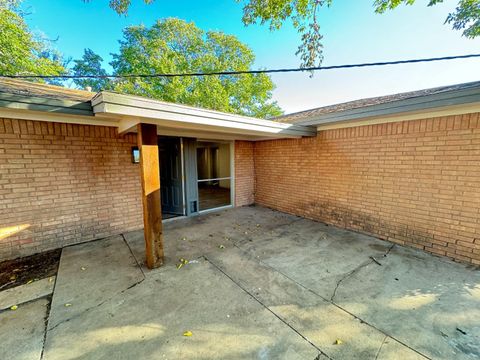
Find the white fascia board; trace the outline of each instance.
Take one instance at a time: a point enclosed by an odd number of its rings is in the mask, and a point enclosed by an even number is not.
[[[275,137],[291,137],[314,136],[316,132],[316,127],[288,124],[213,111],[181,105],[162,102],[134,96],[123,95],[106,92],[101,92],[91,100],[95,114],[116,115],[123,118],[132,117],[152,120],[156,124],[166,126],[199,129],[198,126],[205,130],[209,128],[213,131],[235,132],[240,134],[261,135],[275,135]]]
[[[431,110],[417,111],[390,115],[388,116],[372,116],[358,119],[337,121],[321,124],[317,126],[317,131],[345,128],[360,126],[371,125],[404,121],[408,121],[433,118],[451,116],[468,114],[480,112],[480,103],[474,103],[474,104],[450,106]]]

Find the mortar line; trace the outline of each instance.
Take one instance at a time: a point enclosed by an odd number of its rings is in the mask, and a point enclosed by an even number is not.
[[[263,307],[272,314],[284,324],[286,325],[299,336],[307,342],[323,355],[329,359],[334,360],[324,352],[316,345],[301,333],[272,310],[250,292],[241,285],[236,281],[228,274],[213,262],[205,256],[203,256],[205,260],[209,262],[213,266],[236,285],[247,294],[256,301]]]
[[[324,297],[313,290],[295,280],[281,271],[260,260],[253,258],[253,260],[266,267],[280,274],[291,281],[327,302],[330,303],[339,309],[371,327],[372,328],[378,331],[382,334],[391,338],[413,351],[427,359],[431,360],[433,359],[429,357],[393,336],[384,332],[384,331],[368,322],[334,302]],[[241,251],[246,254],[252,258],[249,253],[242,249],[234,243],[233,245]],[[396,244],[392,244],[391,248],[386,252],[389,253],[391,249],[396,246]]]

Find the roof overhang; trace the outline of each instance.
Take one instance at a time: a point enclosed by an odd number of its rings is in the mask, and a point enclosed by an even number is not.
[[[276,138],[296,138],[306,136],[313,136],[317,133],[315,127],[281,123],[273,121],[242,116],[159,101],[137,96],[125,95],[109,92],[100,92],[92,100],[93,113],[95,117],[105,119],[114,118],[119,120],[118,127],[120,133],[134,132],[138,123],[147,123],[157,125],[159,134],[167,135],[205,137],[207,138],[218,137],[256,140]]]
[[[147,123],[157,125],[159,135],[181,136],[210,139],[243,140],[255,140],[304,137],[303,136],[316,136],[316,128],[312,126],[295,125],[208,110],[204,109],[170,103],[137,96],[126,95],[105,91],[96,94],[84,91],[28,82],[12,80],[0,78],[0,117],[40,121],[88,125],[111,126],[117,127],[120,133],[136,132],[138,123]]]
[[[316,126],[318,130],[348,127],[379,123],[421,119],[442,116],[447,116],[471,113],[480,112],[480,85],[470,88],[409,98],[375,105],[328,113],[310,117],[296,123],[308,126]]]

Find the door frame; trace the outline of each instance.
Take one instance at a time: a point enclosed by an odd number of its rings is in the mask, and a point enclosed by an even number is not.
[[[194,213],[188,214],[187,209],[188,200],[187,187],[187,177],[185,154],[185,150],[184,137],[180,137],[180,143],[181,169],[182,188],[183,214],[163,221],[172,221],[183,218],[196,216],[197,215],[233,208],[235,207],[235,186],[236,182],[235,171],[235,140],[221,140],[197,138],[195,139],[195,143],[199,141],[213,142],[218,141],[229,144],[230,156],[230,204],[210,209],[202,210],[198,210]],[[198,190],[198,174],[199,173],[195,172],[196,176],[194,180],[197,187]],[[197,207],[199,204],[198,195],[198,191],[197,189]]]
[[[184,152],[184,148],[183,137],[180,137],[180,146],[181,166],[181,173],[182,193],[182,203],[183,201],[182,208],[182,216],[186,216],[187,215],[186,210],[186,186],[185,167]]]
[[[196,142],[201,141],[211,142],[220,141],[225,143],[229,143],[230,149],[230,204],[228,205],[218,207],[209,209],[203,210],[198,211],[198,214],[204,214],[208,213],[227,209],[234,208],[235,204],[235,152],[234,154],[235,148],[235,140],[222,140],[206,139],[198,138]],[[198,187],[198,173],[196,181]]]

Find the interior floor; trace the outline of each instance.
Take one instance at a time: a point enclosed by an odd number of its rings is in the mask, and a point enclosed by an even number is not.
[[[204,210],[216,208],[223,206],[231,205],[230,189],[217,186],[213,185],[200,185],[198,191],[199,189],[199,209]]]

